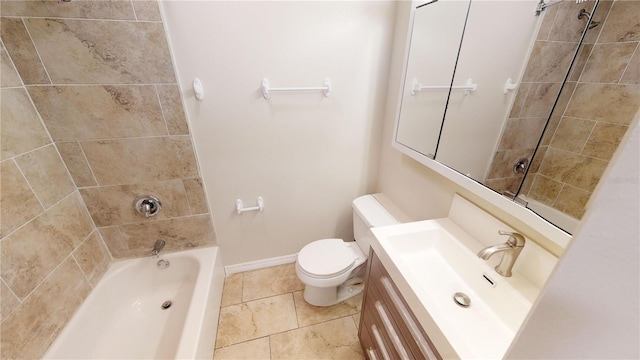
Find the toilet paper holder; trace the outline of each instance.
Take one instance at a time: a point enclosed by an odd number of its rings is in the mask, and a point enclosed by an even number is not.
[[[241,199],[237,199],[236,202],[236,208],[237,214],[242,214],[243,212],[252,211],[258,211],[262,212],[264,208],[264,202],[263,197],[259,196],[256,201],[256,206],[254,207],[250,207],[244,208],[243,202]]]

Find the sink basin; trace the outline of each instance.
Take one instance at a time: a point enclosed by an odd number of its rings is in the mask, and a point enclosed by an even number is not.
[[[409,299],[415,299],[412,307],[422,306],[430,318],[430,323],[435,323],[446,340],[460,358],[502,358],[531,307],[538,289],[517,273],[511,278],[505,278],[495,272],[492,265],[477,257],[476,252],[484,246],[450,220],[445,218],[390,226],[372,229],[375,239],[372,246],[396,283],[406,285],[401,291],[410,293]],[[468,307],[464,307],[454,301],[455,293],[465,293],[471,302]]]

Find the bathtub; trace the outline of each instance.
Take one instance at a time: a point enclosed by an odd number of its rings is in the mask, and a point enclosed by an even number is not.
[[[113,263],[95,288],[90,294],[45,354],[43,359],[211,359],[213,355],[224,276],[224,270],[218,247],[210,247],[161,255],[157,260],[150,257],[126,260]],[[171,264],[164,269],[157,266],[158,260],[167,260]],[[171,301],[171,306],[165,309],[167,305],[166,301]]]

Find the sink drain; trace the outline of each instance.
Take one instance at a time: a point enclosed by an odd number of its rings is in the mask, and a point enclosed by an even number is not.
[[[471,302],[470,297],[465,294],[461,292],[457,292],[453,295],[453,299],[456,304],[460,306],[465,308],[470,306]]]
[[[165,310],[169,308],[172,306],[172,301],[166,301],[162,303],[161,307],[164,311]]]

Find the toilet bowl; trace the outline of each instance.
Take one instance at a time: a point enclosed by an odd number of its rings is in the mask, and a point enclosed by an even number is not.
[[[365,265],[369,252],[371,235],[369,227],[397,224],[399,222],[371,195],[363,195],[352,202],[355,241],[346,242],[341,239],[333,238],[317,240],[310,243],[303,247],[298,254],[296,262],[296,272],[299,279],[305,284],[304,295],[305,301],[312,305],[319,306],[331,306],[359,294],[364,288]]]

